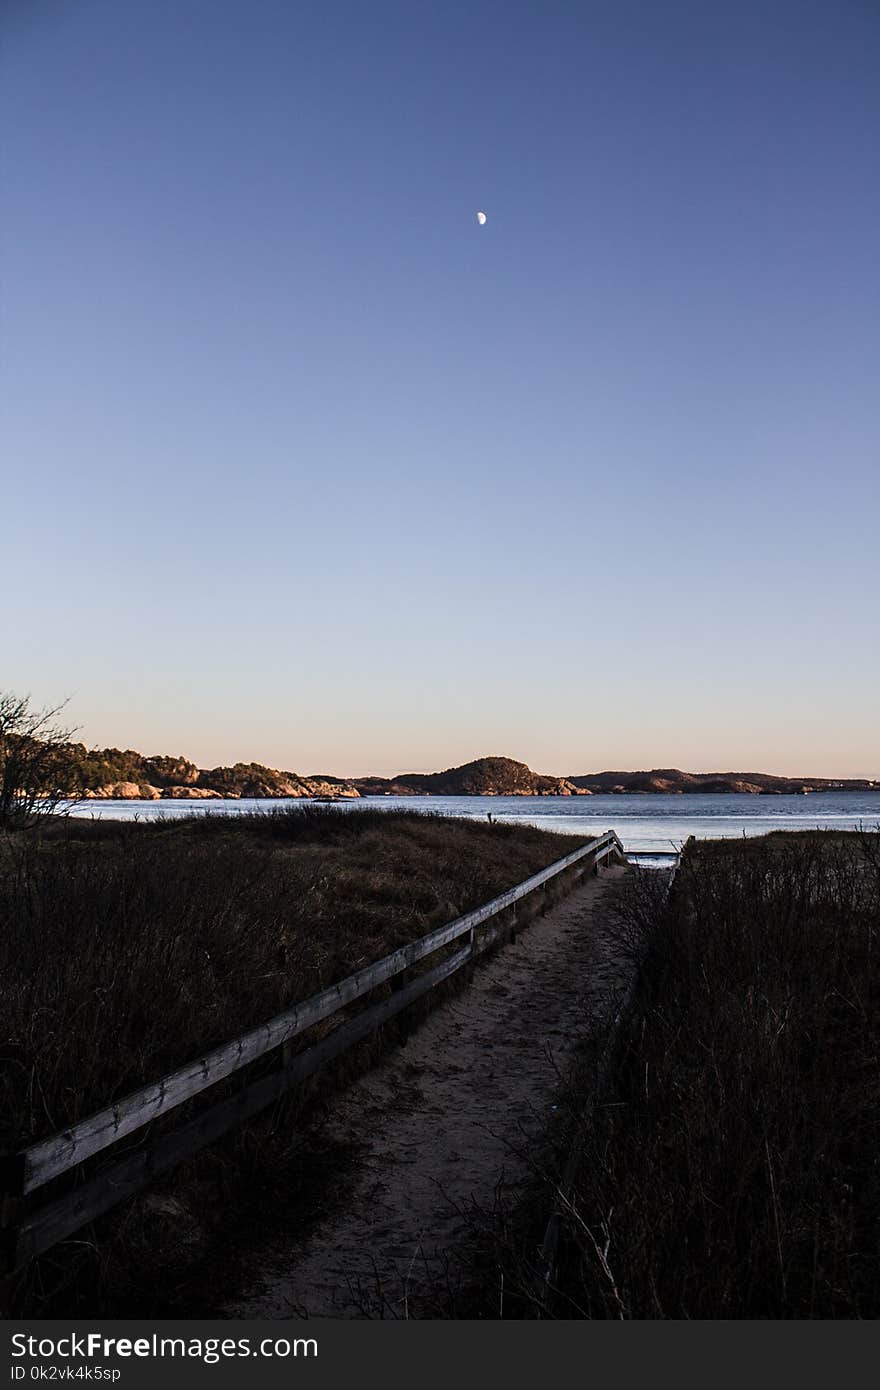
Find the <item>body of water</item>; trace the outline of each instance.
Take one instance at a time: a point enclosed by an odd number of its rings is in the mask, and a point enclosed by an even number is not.
[[[613,828],[629,853],[674,854],[688,837],[712,838],[762,835],[774,830],[839,829],[880,829],[880,791],[815,793],[807,795],[684,794],[598,795],[590,797],[366,797],[338,804],[355,814],[361,808],[403,809],[485,820],[489,814],[501,822],[523,823],[563,833],[598,834]],[[239,800],[211,801],[86,801],[73,810],[76,815],[132,819],[174,818],[195,813],[210,815],[313,805],[310,800]]]

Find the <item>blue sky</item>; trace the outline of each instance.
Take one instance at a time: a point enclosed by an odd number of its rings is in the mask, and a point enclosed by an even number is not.
[[[4,686],[67,707],[86,742],[188,754],[204,765],[250,758],[303,771],[389,772],[446,766],[486,753],[507,753],[552,773],[649,766],[878,775],[878,480],[880,12],[868,1],[741,3],[385,3],[200,0],[11,0],[4,12],[0,102],[4,560],[16,598],[0,609]]]

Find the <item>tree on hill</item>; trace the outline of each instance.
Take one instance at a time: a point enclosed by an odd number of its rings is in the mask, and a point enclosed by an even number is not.
[[[0,691],[0,829],[28,828],[46,815],[55,813],[76,798],[76,767],[69,740],[72,732],[58,723],[63,706],[40,710],[32,710],[29,697]]]

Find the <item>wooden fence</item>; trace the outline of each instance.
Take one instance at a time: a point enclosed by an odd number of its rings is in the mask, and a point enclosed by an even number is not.
[[[152,1180],[280,1099],[290,1088],[357,1043],[490,947],[505,932],[502,915],[564,874],[577,878],[608,860],[626,863],[624,849],[612,830],[473,911],[395,951],[252,1030],[90,1116],[70,1128],[15,1153],[0,1156],[0,1259],[10,1273],[148,1185]],[[137,1146],[88,1174],[79,1171],[88,1161],[272,1052],[278,1054],[278,1066],[160,1135],[142,1134]],[[291,1045],[303,1032],[388,982],[393,992],[339,1024],[327,1036],[296,1054]],[[38,1204],[32,1194],[69,1174],[78,1185]],[[418,963],[465,939],[465,943],[404,982],[397,978]]]

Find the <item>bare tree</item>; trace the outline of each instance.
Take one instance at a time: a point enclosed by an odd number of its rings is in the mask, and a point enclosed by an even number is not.
[[[0,691],[0,828],[8,829],[32,827],[41,817],[65,810],[78,799],[77,770],[69,741],[73,730],[64,727],[58,722],[64,704],[41,710],[32,710],[29,696]]]

